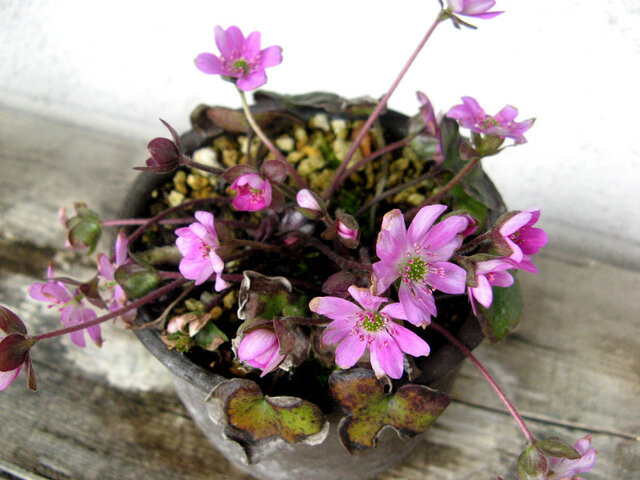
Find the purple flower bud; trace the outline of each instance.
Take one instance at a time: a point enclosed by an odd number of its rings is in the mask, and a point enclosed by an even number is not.
[[[147,170],[159,173],[166,173],[174,171],[182,163],[182,155],[180,151],[180,143],[178,134],[168,123],[161,119],[161,121],[169,130],[173,138],[173,141],[161,137],[151,140],[147,147],[152,157],[146,160],[146,167],[133,167],[138,170]]]
[[[239,359],[255,368],[262,369],[261,377],[272,371],[280,365],[285,357],[280,352],[280,346],[275,332],[266,328],[258,328],[244,336],[241,341],[237,351]]]

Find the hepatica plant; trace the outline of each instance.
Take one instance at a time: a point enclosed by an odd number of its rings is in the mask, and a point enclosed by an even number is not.
[[[225,434],[243,445],[250,461],[258,461],[274,450],[274,443],[321,443],[329,431],[325,413],[331,405],[340,405],[345,414],[337,433],[349,453],[374,447],[381,428],[392,427],[404,438],[420,434],[443,412],[452,398],[429,388],[431,353],[451,343],[476,366],[502,400],[525,436],[525,446],[516,464],[519,479],[574,479],[592,468],[596,454],[587,436],[573,446],[557,438],[537,439],[494,379],[455,334],[469,315],[491,342],[501,341],[519,322],[522,302],[518,272],[537,273],[534,257],[547,241],[546,233],[537,226],[541,213],[538,207],[507,211],[481,167],[507,147],[524,145],[534,119],[519,120],[516,108],[507,105],[492,117],[469,95],[439,115],[424,92],[417,93],[415,116],[408,118],[386,110],[388,100],[437,27],[449,20],[458,28],[498,16],[493,0],[448,0],[382,99],[350,101],[326,93],[286,96],[263,91],[254,92],[254,105],[250,108],[244,95],[267,83],[266,69],[282,63],[282,47],[262,47],[260,31],[245,35],[237,26],[213,28],[217,52],[196,55],[196,69],[230,82],[239,95],[242,110],[201,106],[191,116],[199,147],[185,149],[177,132],[165,121],[171,138],[157,138],[150,141],[145,175],[164,175],[159,187],[149,194],[146,218],[105,220],[82,203],[71,218],[61,209],[60,219],[67,232],[67,247],[92,254],[104,229],[116,226],[114,253],[98,253],[95,277],[83,281],[57,276],[51,266],[44,279],[29,288],[29,295],[58,314],[63,328],[33,335],[15,312],[0,306],[0,390],[5,390],[24,370],[30,389],[37,389],[30,349],[45,339],[66,335],[79,347],[103,342],[99,324],[116,319],[130,327],[158,328],[167,347],[201,359],[207,367],[227,378],[210,395],[225,425]]]

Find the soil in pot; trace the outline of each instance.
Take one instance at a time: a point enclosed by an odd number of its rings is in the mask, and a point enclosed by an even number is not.
[[[260,478],[370,478],[402,460],[419,442],[419,435],[406,443],[389,429],[382,432],[376,449],[349,455],[338,441],[337,423],[343,415],[328,391],[327,381],[334,368],[330,364],[333,352],[317,348],[292,372],[279,371],[264,377],[237,361],[230,342],[241,322],[237,318],[237,287],[217,293],[207,284],[191,291],[183,301],[173,307],[170,317],[196,311],[207,312],[214,327],[204,342],[184,334],[170,335],[158,329],[136,330],[141,340],[175,375],[179,395],[206,436],[239,467]],[[268,94],[256,94],[255,115],[311,188],[321,193],[328,186],[353,137],[366,116],[353,113],[367,109],[367,105],[354,105],[330,94],[313,94],[291,98]],[[224,426],[213,422],[205,398],[218,383],[236,376],[257,382],[266,396],[296,396],[317,404],[331,419],[331,431],[321,445],[287,445],[277,441],[254,459],[254,465],[247,465],[245,452],[237,443],[224,439]],[[167,175],[143,174],[129,196],[123,217],[151,216],[167,208],[202,200],[201,204],[175,211],[170,217],[187,217],[205,204],[219,222],[235,231],[236,238],[249,242],[286,235],[300,229],[311,233],[316,226],[285,205],[284,213],[234,211],[225,200],[207,202],[212,198],[233,198],[228,184],[221,177],[196,170],[180,170]],[[349,176],[336,195],[335,205],[358,220],[360,228],[359,260],[374,261],[377,233],[383,214],[396,207],[404,211],[422,204],[432,191],[448,178],[446,174],[429,178],[426,173],[438,167],[413,146],[406,145],[376,159]],[[196,161],[225,169],[240,164],[255,164],[269,154],[257,138],[249,133],[236,111],[199,106],[191,117],[194,129],[181,137],[182,149]],[[303,308],[313,296],[323,295],[323,284],[336,270],[336,260],[303,241],[293,249],[272,252],[256,249],[249,255],[234,256],[230,251],[225,270],[230,275],[240,275],[247,269],[273,277],[282,276],[291,281],[294,295],[287,300]],[[395,391],[411,377],[412,382],[445,388],[462,355],[437,335],[427,330],[419,332],[431,346],[431,355],[408,361],[406,376],[389,386]],[[442,295],[436,298],[439,316],[435,320],[453,332],[470,348],[477,346],[483,335],[471,313],[466,297]],[[389,111],[371,131],[352,163],[378,149],[407,137],[410,119]],[[132,250],[171,246],[175,241],[174,226],[155,226],[147,231]],[[480,169],[477,181],[491,200],[491,206],[480,212],[484,223],[496,218],[504,206],[493,186]],[[461,205],[481,210],[463,189],[441,200],[454,210]],[[139,322],[151,322],[162,314],[174,298],[169,298],[140,311]],[[151,259],[159,269],[174,269],[179,260],[171,250]],[[353,253],[336,240],[324,244],[342,258]],[[368,276],[361,272],[353,277],[354,283],[367,286]],[[369,208],[367,204],[384,190],[393,192]],[[313,327],[305,328],[315,346]],[[256,228],[236,228],[249,224]]]

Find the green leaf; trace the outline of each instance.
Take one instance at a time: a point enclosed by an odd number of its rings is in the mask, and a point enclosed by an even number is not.
[[[520,320],[522,313],[523,305],[521,289],[518,281],[514,274],[515,281],[513,285],[509,287],[493,287],[493,300],[489,310],[480,305],[477,305],[477,317],[483,332],[488,339],[493,343],[497,342],[503,339],[513,330]]]
[[[328,423],[319,407],[310,402],[294,397],[272,397],[264,396],[259,386],[255,383],[246,379],[235,378],[220,383],[213,392],[208,404],[210,415],[214,421],[222,420],[225,424],[225,436],[241,444],[251,463],[258,461],[277,449],[284,443],[292,444],[303,443],[314,445],[323,441],[328,431]]]
[[[488,216],[488,210],[487,206],[467,193],[462,186],[456,185],[451,189],[449,193],[453,199],[453,204],[456,210],[463,209],[478,221],[479,227],[481,230]]]
[[[357,369],[334,371],[329,380],[329,386],[334,397],[348,413],[340,422],[338,432],[343,445],[351,454],[355,451],[374,447],[378,433],[386,426],[390,426],[404,438],[412,437],[424,431],[431,425],[450,403],[451,399],[448,395],[421,385],[407,384],[400,387],[395,394],[385,394],[384,387],[371,370],[355,368]]]
[[[552,437],[541,441],[536,441],[535,446],[546,455],[556,458],[565,458],[574,460],[580,458],[580,455],[574,447],[567,443],[556,437]]]
[[[115,281],[121,286],[128,298],[140,298],[152,291],[160,282],[160,278],[158,274],[153,268],[136,263],[126,263],[117,268],[114,274]]]

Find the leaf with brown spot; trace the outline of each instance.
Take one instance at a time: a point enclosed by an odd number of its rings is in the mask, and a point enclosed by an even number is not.
[[[402,438],[409,438],[423,432],[431,425],[450,403],[451,399],[448,395],[422,385],[408,384],[401,386],[395,394],[385,394],[383,385],[371,370],[358,368],[333,372],[329,380],[329,386],[334,397],[349,414],[341,420],[338,429],[339,436],[346,449],[351,453],[355,451],[374,447],[378,433],[386,426],[392,427]]]
[[[250,463],[258,462],[280,448],[284,444],[304,443],[314,445],[323,441],[328,431],[328,424],[320,408],[310,402],[294,397],[272,397],[264,396],[259,386],[255,382],[245,379],[236,378],[222,382],[216,387],[207,403],[210,416],[216,422],[223,421],[225,426],[224,432],[225,436],[239,443],[245,451]]]

